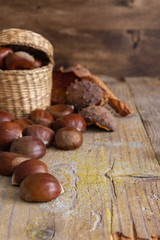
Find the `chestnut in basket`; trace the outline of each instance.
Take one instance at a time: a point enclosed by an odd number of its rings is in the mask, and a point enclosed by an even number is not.
[[[65,150],[72,150],[77,148],[81,146],[83,141],[83,137],[82,133],[75,128],[71,127],[64,127],[66,128],[62,128],[57,131],[55,137],[55,144],[57,148]]]
[[[29,116],[29,119],[32,121],[36,124],[44,125],[45,126],[51,128],[54,121],[54,120],[52,116],[48,111],[40,109],[35,109],[37,110],[32,111]]]
[[[73,127],[80,131],[85,131],[86,129],[86,123],[83,117],[78,114],[69,114],[71,115],[67,115],[63,117],[56,119],[56,120],[53,124],[53,128],[55,132],[59,129],[61,128],[68,127]]]
[[[17,124],[13,122],[1,122],[0,125],[0,149],[1,151],[5,151],[9,150],[11,143],[16,139],[21,137],[22,135],[22,131],[18,124]]]
[[[5,65],[6,69],[11,70],[18,70],[25,69],[27,70],[36,68],[35,67],[35,60],[33,56],[32,56],[28,53],[21,51],[17,51],[19,52],[14,52],[14,53],[7,56],[5,60]]]
[[[39,59],[35,59],[35,68],[38,68],[43,66],[43,64],[41,60]]]
[[[5,68],[5,58],[11,54],[13,54],[13,52],[11,48],[7,47],[0,47],[0,69],[4,70]]]
[[[32,158],[40,158],[44,156],[46,152],[46,148],[44,144],[39,138],[31,136],[26,136],[19,138],[12,142],[10,150],[10,152],[21,153],[19,154],[24,154]]]
[[[0,111],[0,122],[9,121],[9,122],[14,121],[14,118],[12,114],[8,112],[1,110]]]
[[[46,164],[43,162],[39,160],[35,159],[29,159],[19,164],[15,169],[12,176],[12,185],[20,185],[23,180],[28,176],[32,174],[43,172],[44,172],[48,173],[48,169]]]
[[[74,107],[73,105],[59,104],[55,104],[57,105],[53,105],[47,108],[47,111],[50,112],[50,113],[53,117],[55,119],[62,117],[66,115],[72,114],[74,111]]]
[[[34,136],[40,139],[46,146],[47,147],[51,146],[53,143],[55,134],[53,130],[49,128],[42,125],[32,125],[30,126],[26,126],[28,127],[24,128],[23,133],[22,131],[23,136]]]
[[[41,202],[45,201],[49,201],[56,198],[61,194],[62,190],[62,188],[59,182],[55,177],[48,173],[37,173],[30,175],[24,179],[20,186],[20,196],[23,200],[28,201],[36,201]]]

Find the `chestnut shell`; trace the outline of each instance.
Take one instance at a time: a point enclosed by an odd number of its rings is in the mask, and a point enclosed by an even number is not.
[[[103,128],[108,131],[115,131],[117,128],[117,122],[115,118],[110,111],[103,107],[99,106],[90,105],[89,107],[83,109],[78,113],[83,116],[88,125],[93,124],[97,125],[98,127]]]
[[[90,81],[85,80],[81,81],[76,81],[70,84],[72,85],[68,86],[66,93],[66,102],[69,104],[74,105],[76,109],[81,109],[86,107],[90,105],[90,104],[99,105],[100,105],[101,102],[103,98],[103,91],[101,87],[97,84]]]

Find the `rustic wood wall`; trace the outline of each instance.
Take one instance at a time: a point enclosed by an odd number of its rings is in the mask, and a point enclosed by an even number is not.
[[[18,0],[6,1],[0,0],[0,30],[11,27],[26,28],[42,34],[50,40],[55,47],[55,53],[56,67],[62,65],[67,66],[79,63],[87,67],[95,74],[106,74],[118,77],[129,76],[140,76],[144,75],[153,76],[159,75],[160,71],[160,19],[159,15],[160,11],[160,0],[68,0],[38,0],[36,1],[32,0],[22,1]]]

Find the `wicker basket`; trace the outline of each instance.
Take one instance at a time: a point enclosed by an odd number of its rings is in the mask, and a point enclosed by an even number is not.
[[[46,65],[42,67],[31,70],[0,70],[0,109],[7,111],[13,114],[17,118],[23,117],[27,117],[30,112],[37,108],[46,109],[50,104],[51,100],[52,78],[52,73],[54,64],[53,55],[53,47],[49,41],[40,35],[31,31],[19,29],[8,29],[0,32],[0,46],[12,46],[17,48],[21,45],[24,49],[27,48],[31,51],[36,51],[43,55],[48,61]]]

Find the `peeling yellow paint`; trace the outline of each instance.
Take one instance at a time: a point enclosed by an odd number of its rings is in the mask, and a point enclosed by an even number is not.
[[[44,223],[39,221],[40,220],[35,220],[35,221],[29,224],[28,224],[26,228],[29,239],[33,239],[32,240],[41,238],[42,239],[46,239],[46,234],[45,230],[47,229],[47,226],[45,222]]]

